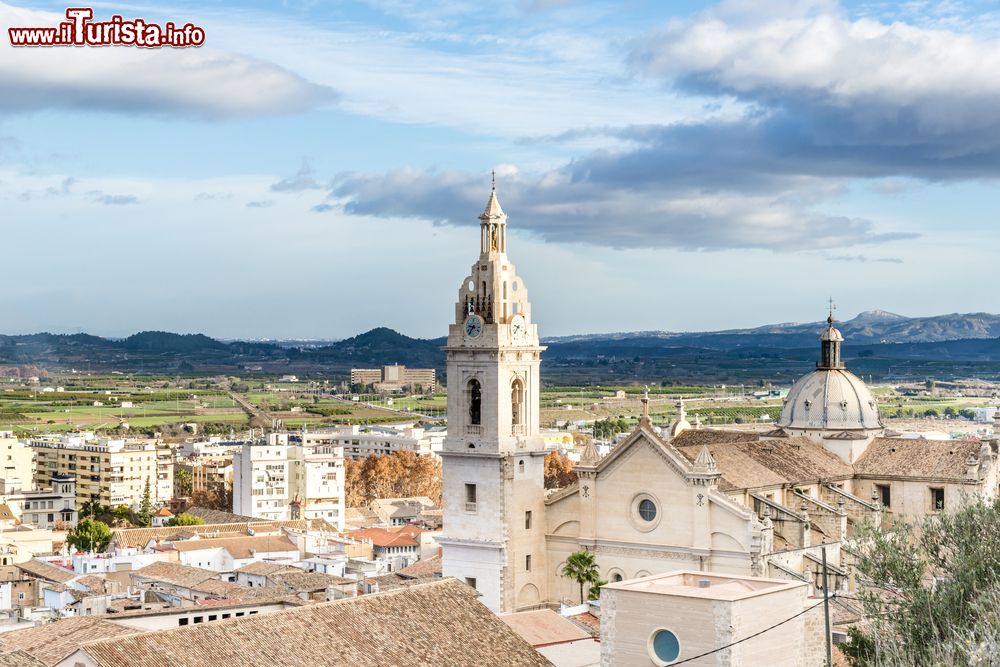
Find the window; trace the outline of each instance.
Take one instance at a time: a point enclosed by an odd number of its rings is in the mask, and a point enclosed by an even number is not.
[[[466,508],[466,512],[476,512],[477,508],[477,486],[474,484],[469,484],[465,484]]]
[[[931,488],[932,509],[935,511],[943,511],[945,508],[945,503],[944,488]]]
[[[530,572],[531,570],[531,555],[526,555],[525,558],[525,570]]]
[[[194,617],[193,621],[195,624],[199,624],[203,622],[203,617],[201,616],[198,616]]]
[[[465,580],[466,584],[474,589],[476,589],[477,580],[473,577],[466,577]]]
[[[651,500],[647,498],[640,501],[638,508],[639,516],[645,521],[650,522],[654,520],[657,513],[657,509],[655,503]]]
[[[523,459],[519,461],[518,466],[518,472],[522,474],[525,472],[525,463]]]
[[[469,408],[469,425],[481,425],[481,412],[482,390],[481,386],[478,380],[472,379],[468,382],[467,389],[467,397]]]
[[[217,615],[211,615],[208,617],[208,621],[212,622],[217,620]]]
[[[525,511],[525,529],[530,531],[532,522],[532,511]]]
[[[879,502],[886,508],[891,508],[891,487],[888,485],[875,484],[875,490],[876,496]]]
[[[623,577],[620,573],[616,573],[612,575],[611,579],[612,583],[617,583],[623,581]]]
[[[518,426],[524,424],[524,383],[520,378],[516,378],[513,382],[511,392],[512,416],[512,426]]]
[[[232,616],[231,615],[230,613],[226,613],[222,614],[222,620],[228,619]]]
[[[177,623],[181,626],[185,626],[189,624],[189,619],[187,618],[180,618]]]
[[[671,631],[664,629],[657,629],[650,638],[649,647],[649,651],[654,659],[654,662],[659,665],[666,665],[676,661],[680,655],[680,645],[677,636]]]

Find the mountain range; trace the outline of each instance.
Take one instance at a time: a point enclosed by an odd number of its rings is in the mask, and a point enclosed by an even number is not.
[[[443,338],[418,340],[382,326],[346,340],[297,346],[284,342],[221,341],[199,334],[141,332],[120,340],[84,334],[63,335],[46,333],[0,337],[0,373],[15,374],[22,367],[158,374],[299,374],[346,375],[352,367],[370,367],[393,363],[444,370]],[[655,331],[581,335],[546,338],[542,378],[547,382],[622,384],[637,381],[704,383],[757,381],[789,382],[810,368],[818,350],[817,336],[826,322],[772,324],[753,328],[706,332],[677,332]],[[876,310],[836,324],[845,335],[844,356],[853,371],[878,378],[905,379],[975,377],[1000,378],[1000,315],[979,313],[913,318]]]

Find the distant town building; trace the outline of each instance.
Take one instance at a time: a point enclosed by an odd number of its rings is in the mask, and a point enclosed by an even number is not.
[[[285,433],[270,433],[266,442],[245,445],[233,458],[233,510],[235,514],[273,520],[298,519],[324,519],[341,531],[344,525],[344,467],[343,448],[324,437],[316,437],[308,433]]]
[[[362,427],[357,425],[308,432],[307,436],[311,441],[328,443],[333,446],[342,447],[344,457],[352,459],[362,459],[372,454],[378,455],[391,454],[400,451],[409,451],[419,455],[436,454],[441,451],[447,432],[443,427],[427,428],[413,427],[412,425],[396,426],[391,425]]]
[[[33,450],[15,438],[12,431],[0,431],[0,472],[4,479],[18,479],[26,488],[30,488],[34,478],[35,467]]]
[[[77,510],[90,500],[98,501],[102,505],[112,506],[125,505],[135,508],[141,503],[146,483],[149,482],[151,499],[154,504],[166,503],[173,495],[173,468],[170,449],[157,441],[98,438],[91,432],[61,435],[43,435],[30,438],[27,443],[35,453],[36,461],[34,478],[35,486],[46,486],[54,475],[76,477]]]
[[[176,466],[176,471],[185,471],[190,475],[191,483],[191,498],[201,498],[226,495],[233,487],[234,469],[232,456],[225,457],[201,456],[178,462]]]
[[[46,487],[32,490],[21,489],[21,480],[12,477],[0,480],[0,508],[6,506],[22,524],[29,524],[39,528],[65,530],[74,528],[77,523],[78,514],[76,504],[76,484],[75,477],[70,475],[53,475]]]
[[[377,391],[397,391],[410,386],[413,390],[432,391],[436,388],[436,379],[435,370],[431,368],[410,368],[400,365],[387,365],[379,369],[351,369],[351,385],[373,386]]]

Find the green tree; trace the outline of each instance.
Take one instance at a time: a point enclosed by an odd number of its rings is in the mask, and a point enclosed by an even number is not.
[[[607,584],[608,582],[598,576],[593,582],[592,580],[588,593],[588,600],[593,601],[599,600],[601,587]]]
[[[191,473],[187,470],[179,469],[175,472],[174,481],[174,491],[176,496],[184,498],[190,497],[192,494],[193,485]]]
[[[139,510],[136,516],[136,522],[139,526],[148,527],[150,524],[153,512],[152,511],[151,491],[149,479],[147,478],[144,488]]]
[[[184,512],[182,512],[168,521],[166,525],[171,526],[180,526],[201,525],[205,524],[205,520],[203,518]]]
[[[102,507],[99,501],[94,499],[84,502],[80,510],[80,517],[95,517],[102,512]]]
[[[591,584],[600,581],[600,573],[593,553],[586,550],[582,550],[573,553],[568,557],[566,563],[563,568],[562,574],[574,580],[579,584],[580,592],[580,599],[581,605],[584,601],[584,584]]]
[[[85,519],[78,524],[77,528],[67,534],[66,541],[69,546],[79,551],[105,552],[111,540],[111,530],[108,525],[100,521]]]
[[[860,596],[867,621],[851,631],[851,642],[840,646],[855,667],[900,667],[907,665],[990,665],[990,657],[1000,654],[1000,617],[996,611],[1000,598],[1000,500],[970,499],[957,510],[932,516],[915,525],[899,522],[888,528],[877,529],[867,524],[859,529],[856,543],[860,553],[856,568],[862,584]]]
[[[126,505],[122,504],[114,507],[111,513],[114,519],[115,525],[121,526],[129,524],[132,518],[132,510]]]

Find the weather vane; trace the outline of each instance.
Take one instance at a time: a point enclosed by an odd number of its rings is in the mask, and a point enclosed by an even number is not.
[[[491,172],[492,190],[495,191],[495,170],[494,168]]]
[[[829,299],[829,319],[832,323],[833,317],[833,313],[836,309],[836,306],[832,297],[832,295]]]

